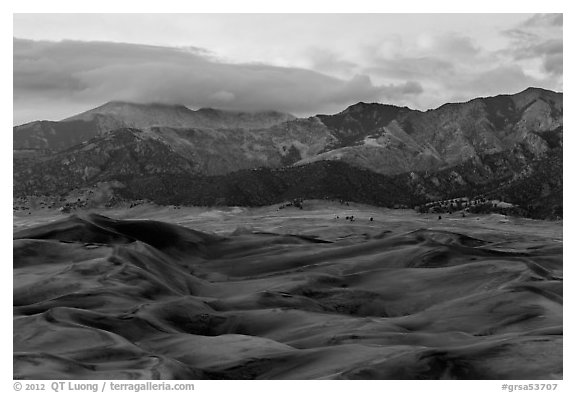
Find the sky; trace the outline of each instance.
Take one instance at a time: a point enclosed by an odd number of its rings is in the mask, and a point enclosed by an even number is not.
[[[112,100],[182,104],[194,109],[205,107],[247,111],[278,110],[301,116],[339,112],[358,101],[386,103],[425,110],[437,107],[447,102],[462,102],[476,97],[516,93],[528,87],[540,87],[557,91],[563,91],[563,14],[475,14],[13,14],[13,125],[36,120],[59,120]]]

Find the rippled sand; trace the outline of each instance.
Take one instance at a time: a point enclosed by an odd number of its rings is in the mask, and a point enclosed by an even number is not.
[[[433,379],[553,379],[562,378],[562,224],[497,216],[443,217],[355,205],[348,207],[322,202],[306,202],[306,209],[207,209],[140,206],[129,210],[108,210],[97,215],[64,216],[42,211],[14,216],[14,378],[45,379]],[[343,219],[354,214],[355,222]]]

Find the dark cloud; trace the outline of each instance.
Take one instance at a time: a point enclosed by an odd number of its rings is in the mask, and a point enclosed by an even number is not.
[[[538,37],[538,35],[519,28],[512,28],[514,29],[510,29],[502,31],[502,34],[512,39],[517,40],[536,40]]]
[[[424,90],[421,84],[417,82],[413,81],[408,81],[404,84],[396,87],[399,93],[403,95],[418,95],[424,92]]]
[[[510,49],[508,51],[512,56],[514,60],[518,60],[535,59],[540,61],[542,70],[547,73],[562,77],[563,73],[563,69],[562,65],[563,61],[563,39],[551,39],[546,41],[532,40],[520,40]]]
[[[260,64],[231,64],[220,62],[204,51],[194,48],[183,49],[140,45],[100,42],[83,42],[73,41],[51,42],[14,39],[14,88],[15,114],[26,113],[26,102],[38,101],[40,96],[49,101],[57,98],[61,102],[69,101],[96,105],[109,100],[127,100],[139,102],[157,102],[182,104],[192,107],[214,107],[247,111],[271,109],[301,114],[310,114],[330,110],[340,110],[347,105],[360,101],[378,101],[392,97],[418,94],[422,89],[413,82],[375,86],[367,75],[359,75],[347,81],[305,69],[272,66]]]
[[[540,62],[541,70],[550,75],[558,78],[560,83],[563,75],[563,39],[562,35],[563,19],[563,14],[535,14],[514,28],[501,32],[511,40],[511,45],[500,53],[511,56],[513,60],[535,60]]]
[[[513,51],[515,59],[521,59],[538,57],[558,55],[563,53],[563,43],[562,39],[554,39],[541,42],[529,42],[529,43],[517,46]]]
[[[562,76],[563,74],[563,56],[560,52],[560,54],[556,54],[548,56],[544,59],[543,67],[545,71],[551,74]]]
[[[563,75],[563,43],[562,39],[553,39],[541,42],[532,40],[519,43],[511,51],[515,60],[532,59],[536,59],[541,61],[541,67],[544,72],[560,77]]]
[[[522,26],[527,27],[563,27],[563,14],[536,14],[528,19],[522,23]]]
[[[563,74],[563,42],[560,40],[550,40],[533,46],[529,48],[534,57],[538,57],[542,58],[542,69],[546,72],[550,74],[556,75],[561,77]]]

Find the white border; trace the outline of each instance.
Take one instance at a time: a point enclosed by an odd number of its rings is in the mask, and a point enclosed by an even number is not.
[[[257,0],[221,0],[213,2],[189,2],[173,0],[124,2],[108,0],[101,0],[94,2],[83,2],[76,0],[36,0],[14,1],[3,2],[0,23],[2,31],[2,104],[5,123],[2,144],[2,180],[6,187],[2,196],[2,276],[5,280],[2,284],[2,334],[4,350],[2,355],[1,380],[2,391],[12,392],[12,339],[10,311],[11,307],[11,259],[8,241],[9,227],[12,222],[12,198],[10,194],[12,186],[12,162],[11,158],[12,138],[7,135],[12,124],[12,66],[11,55],[12,51],[13,13],[91,13],[95,12],[124,13],[168,13],[173,12],[216,13],[282,13],[289,12],[312,13],[370,13],[374,12],[393,13],[452,13],[459,12],[505,13],[564,12],[565,37],[573,37],[574,16],[572,4],[567,1],[537,1],[529,0],[517,1],[487,0],[480,2],[470,2],[450,0],[389,2],[385,1],[327,1],[295,0],[280,2]],[[291,381],[228,382],[220,381],[197,381],[196,391],[222,390],[239,391],[292,392],[297,389],[328,389],[338,391],[358,390],[365,391],[428,391],[482,393],[501,391],[501,382],[492,381]],[[565,158],[564,197],[567,202],[565,208],[565,236],[566,240],[564,274],[568,281],[565,287],[565,329],[567,333],[564,350],[564,381],[558,381],[560,387],[557,391],[576,391],[572,371],[574,348],[574,324],[571,316],[574,303],[574,269],[572,265],[574,253],[573,236],[574,209],[571,203],[574,187],[574,181],[571,175],[575,167],[571,149],[575,148],[572,114],[573,101],[572,96],[573,44],[569,38],[564,49],[565,69],[568,70],[564,77],[565,104],[567,108],[565,142],[567,154]],[[529,381],[516,381],[523,384]]]

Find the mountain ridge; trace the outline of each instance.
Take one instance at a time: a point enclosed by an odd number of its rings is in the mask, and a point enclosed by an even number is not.
[[[362,169],[385,177],[384,184],[396,176],[407,176],[415,172],[421,179],[447,170],[450,178],[471,190],[486,184],[499,187],[508,182],[514,195],[523,200],[537,200],[518,191],[513,183],[523,177],[522,171],[549,157],[556,157],[563,148],[563,95],[542,89],[529,89],[517,94],[475,99],[462,104],[448,104],[427,112],[415,111],[408,108],[376,103],[357,103],[334,115],[321,115],[279,122],[269,127],[251,128],[217,128],[156,126],[116,128],[51,154],[44,151],[35,161],[33,148],[14,156],[14,193],[19,195],[89,186],[95,182],[112,181],[131,173],[134,178],[144,179],[153,176],[191,176],[198,179],[211,178],[216,182],[229,182],[228,175],[251,170],[277,170],[274,182],[282,184],[284,177],[321,163],[335,161],[357,169],[342,169],[346,174]],[[66,126],[64,135],[75,142],[86,134],[73,132],[83,124],[94,124],[103,114],[97,111],[59,123]],[[546,172],[548,168],[558,170],[555,165],[539,165],[539,179],[558,179],[558,174]],[[433,191],[423,194],[430,199],[446,197],[446,192],[420,184]],[[220,119],[222,112],[210,109],[196,110]],[[555,180],[547,188],[557,190],[561,185]],[[179,106],[168,106],[168,111],[185,111]],[[539,190],[547,199],[550,190]],[[47,189],[46,182],[55,183],[54,188]],[[224,191],[223,187],[210,188],[215,192]],[[125,104],[111,104],[114,110]],[[527,183],[536,191],[533,180]],[[406,191],[418,193],[418,187]],[[132,168],[121,173],[119,168]],[[449,183],[442,183],[444,188],[450,188]],[[369,187],[367,194],[375,190]]]
[[[229,111],[205,108],[194,111],[182,105],[156,104],[142,104],[119,101],[111,101],[98,107],[67,118],[60,121],[48,121],[44,120],[24,124],[13,128],[14,148],[38,148],[59,151],[83,142],[93,137],[105,134],[115,129],[124,128],[148,128],[158,126],[164,126],[178,128],[231,129],[253,129],[270,127],[283,122],[296,119],[293,115],[274,111],[250,112]]]
[[[234,114],[248,116],[253,115],[266,114],[284,116],[290,119],[297,118],[289,113],[272,110],[245,111],[220,109],[208,107],[202,107],[195,110],[191,109],[184,105],[180,104],[170,104],[158,102],[152,102],[146,103],[118,100],[111,100],[99,106],[76,115],[71,116],[59,121],[68,121],[88,118],[94,114],[118,113],[123,108],[137,108],[141,110],[150,109],[157,109],[177,111],[182,113],[191,114],[213,113],[220,114]]]

